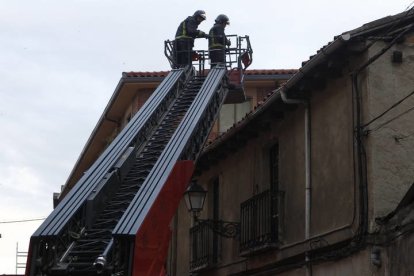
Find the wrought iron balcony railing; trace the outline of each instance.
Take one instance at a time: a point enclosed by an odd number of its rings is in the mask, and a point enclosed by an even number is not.
[[[214,232],[212,228],[206,223],[198,223],[190,229],[191,254],[190,267],[191,272],[198,271],[204,269],[213,267],[217,263],[219,251],[220,242],[220,238],[218,234]]]
[[[276,247],[278,239],[278,224],[277,201],[277,197],[276,193],[269,190],[266,191],[254,196],[241,204],[241,210],[240,214],[241,218],[240,227],[240,255],[246,255],[259,250]]]
[[[221,237],[238,237],[240,241],[240,255],[244,256],[259,251],[276,247],[278,240],[278,222],[277,193],[268,190],[254,196],[241,204],[241,219],[240,223],[206,220],[200,220],[196,221],[196,225],[190,229],[191,249],[190,271],[195,272],[211,268],[217,265],[219,259],[221,247]]]

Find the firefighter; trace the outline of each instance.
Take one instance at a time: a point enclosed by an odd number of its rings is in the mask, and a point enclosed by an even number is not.
[[[195,38],[208,38],[208,35],[202,31],[197,29],[199,24],[206,19],[206,13],[202,10],[197,10],[192,16],[188,16],[183,22],[181,22],[177,30],[175,38],[175,49],[176,59],[178,67],[180,67],[192,64],[192,51],[194,44]]]
[[[225,52],[226,45],[230,47],[231,43],[229,39],[227,39],[224,31],[225,27],[230,24],[229,19],[226,15],[220,13],[215,20],[214,26],[210,29],[209,34],[209,53],[211,65],[211,69],[219,63],[225,63],[226,59],[226,50]]]

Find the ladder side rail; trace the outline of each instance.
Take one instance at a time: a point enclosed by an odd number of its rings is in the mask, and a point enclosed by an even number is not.
[[[171,161],[171,153],[175,153],[171,149],[177,148],[176,143],[181,141],[181,142],[186,140],[182,133],[183,131],[188,130],[189,126],[188,125],[189,120],[187,119],[190,113],[192,116],[192,109],[199,110],[199,106],[194,103],[206,102],[205,94],[206,88],[213,79],[211,77],[212,74],[209,74],[211,78],[207,77],[205,81],[192,105],[191,105],[184,118],[181,124],[179,125],[171,139],[157,161],[152,170],[143,184],[142,187],[137,194],[117,226],[112,233],[118,234],[118,228],[125,221],[124,229],[128,229],[129,225],[131,221],[131,218],[126,218],[128,215],[132,217],[141,212],[141,208],[137,204],[142,201],[136,198],[142,198],[155,186],[147,183],[151,182],[150,183],[157,179],[160,173],[168,176],[167,170],[172,168],[175,163]],[[124,230],[121,230],[122,235],[127,234],[128,236],[129,231],[125,232]],[[166,168],[167,165],[170,165],[170,168]],[[132,233],[133,236],[136,233]]]
[[[220,109],[225,99],[228,92],[228,89],[224,87],[221,87],[214,96],[211,103],[203,114],[203,118],[198,121],[198,125],[195,127],[196,131],[193,131],[189,140],[185,146],[185,149],[183,150],[179,160],[194,160],[195,165],[196,164],[204,146],[208,139],[209,134],[217,118],[218,118]]]
[[[74,213],[68,222],[64,225],[63,225],[62,229],[66,231],[68,237],[61,239],[64,237],[62,233],[46,235],[43,232],[42,239],[39,238],[40,235],[36,236],[32,236],[30,245],[33,249],[33,254],[30,254],[28,261],[28,263],[32,263],[36,258],[37,254],[40,252],[51,251],[46,249],[46,244],[48,248],[61,248],[66,246],[70,243],[70,236],[71,227],[73,226],[77,227],[79,222],[83,223],[84,213],[83,211],[85,206],[79,206],[78,212],[72,212]],[[182,83],[176,81],[182,76],[183,70],[174,70],[178,71],[173,74],[177,78],[171,78],[170,73],[156,91],[155,90],[154,94],[163,95],[165,96],[160,97],[164,103],[165,99],[164,98],[172,97],[176,97],[179,91],[177,85]],[[168,78],[170,78],[170,81],[173,80],[173,84],[167,84],[170,86],[169,89],[160,89]],[[34,270],[35,272],[34,268],[30,270],[29,274],[33,276]],[[177,87],[173,91],[169,91],[173,86]],[[117,164],[119,158],[116,158],[114,164]],[[121,157],[124,151],[125,150],[121,150]],[[108,174],[104,170],[104,175]],[[131,124],[135,120],[131,120]],[[111,144],[115,144],[116,140]],[[169,95],[167,96],[164,95],[166,93]],[[87,194],[86,199],[89,198]],[[142,109],[144,111],[144,105]],[[98,180],[97,186],[100,180]],[[165,111],[167,108],[165,106]],[[187,77],[189,74],[186,74]],[[187,80],[184,80],[185,83]],[[69,241],[66,241],[67,238]],[[159,106],[163,104],[161,103]],[[121,136],[120,134],[117,136]],[[133,139],[134,137],[130,138]]]
[[[137,135],[147,121],[156,111],[159,106],[162,105],[164,99],[171,91],[184,72],[182,69],[172,70],[168,76],[163,81],[143,107],[137,113],[131,121],[116,138],[79,181],[60,204],[55,209],[32,236],[46,236],[58,234],[69,219],[80,207],[82,202],[84,202],[94,187],[99,181],[117,161],[118,159]]]
[[[98,159],[97,163],[101,165],[97,172],[92,176],[95,176],[84,185],[83,193],[76,198],[72,205],[72,208],[67,208],[63,211],[69,211],[70,215],[61,215],[62,219],[66,220],[64,223],[56,224],[59,228],[56,227],[54,231],[51,235],[59,235],[65,225],[74,214],[80,208],[92,191],[101,180],[112,168],[118,161],[120,157],[131,144],[133,140],[140,136],[141,132],[146,132],[154,122],[158,109],[164,105],[166,105],[165,101],[168,97],[172,98],[171,92],[178,79],[181,74],[173,74],[172,77],[167,79],[165,86],[163,85],[159,91],[158,89],[153,93],[155,98],[150,98],[147,102],[148,104],[144,105],[141,112],[138,112],[131,121],[116,138],[110,147],[106,155],[107,158],[102,160],[102,162]],[[137,140],[146,140],[141,138]]]
[[[156,197],[169,175],[173,167],[180,157],[192,133],[194,133],[197,125],[208,106],[211,99],[217,91],[225,75],[225,68],[218,67],[211,70],[193,103],[175,132],[145,181],[114,230],[112,235],[127,235],[132,236],[136,234],[138,230]]]
[[[122,155],[123,147],[134,137],[124,137],[134,133],[133,125],[137,125],[140,129],[145,121],[146,120],[139,120],[136,116],[135,120],[132,120],[116,138],[113,142],[94,164],[97,164],[97,166],[92,166],[81,179],[80,181],[82,184],[77,185],[72,189],[71,193],[66,196],[68,200],[58,205],[62,205],[61,210],[71,212],[72,214],[78,210],[81,205],[77,199],[86,199],[81,196],[87,196],[84,192],[90,193],[97,183],[103,177],[113,164],[113,161],[118,159],[120,153]],[[73,205],[77,209],[69,208],[63,203],[68,203]],[[53,226],[63,225],[55,220]],[[80,189],[82,194],[75,197],[73,195],[79,192]],[[60,214],[60,217],[66,218],[69,216],[64,214]],[[58,233],[49,233],[45,235],[54,235]],[[142,109],[143,113],[149,110]],[[138,120],[140,122],[134,122]]]
[[[183,126],[181,130],[186,132],[182,135],[186,138],[182,140],[184,143],[178,139],[175,141],[184,146],[183,150],[180,150],[181,154],[178,160],[192,160],[196,163],[198,157],[202,150],[202,148],[208,138],[209,133],[214,124],[215,120],[219,114],[219,110],[225,98],[228,89],[224,85],[220,85],[227,70],[219,65],[211,72],[211,83],[206,83],[206,87],[211,86],[206,91],[216,91],[212,94],[208,93],[195,99],[194,103],[193,110],[190,109],[188,113],[192,115],[193,119],[183,121]]]

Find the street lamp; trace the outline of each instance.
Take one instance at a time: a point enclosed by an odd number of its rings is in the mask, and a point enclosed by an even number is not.
[[[221,236],[228,238],[237,238],[239,234],[240,230],[240,223],[236,222],[231,222],[219,220],[203,219],[198,218],[200,212],[203,208],[207,191],[204,190],[197,182],[193,180],[191,184],[188,188],[184,193],[184,197],[186,204],[188,210],[193,213],[194,221],[197,226],[201,226],[205,225],[211,229],[214,232]]]
[[[184,193],[184,197],[186,205],[188,210],[192,212],[194,217],[196,220],[199,214],[199,213],[203,208],[207,191],[204,190],[197,182],[193,180],[191,184],[188,188]]]

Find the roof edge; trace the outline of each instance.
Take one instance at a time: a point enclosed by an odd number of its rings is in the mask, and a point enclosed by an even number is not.
[[[80,153],[70,173],[65,182],[61,191],[61,193],[65,190],[69,182],[69,181],[73,176],[80,162],[83,158],[93,139],[99,128],[102,124],[105,119],[106,119],[106,115],[108,111],[112,105],[119,91],[126,82],[126,77],[122,76],[104,110],[98,120],[94,128],[89,136]]]
[[[282,90],[286,92],[290,90],[293,87],[309,73],[312,69],[316,67],[327,59],[327,57],[340,48],[348,41],[349,41],[351,37],[349,33],[347,33],[337,37],[333,42],[320,51],[310,60],[304,65],[285,83],[281,87],[277,89],[272,91],[273,94],[264,101],[263,104],[259,105],[254,112],[250,113],[243,119],[238,123],[237,127],[232,127],[226,132],[221,136],[220,136],[210,144],[206,146],[204,151],[203,151],[202,155],[212,151],[219,146],[222,142],[226,141],[232,137],[240,130],[249,122],[260,115],[267,107],[275,102],[275,101],[282,100],[281,94]]]

